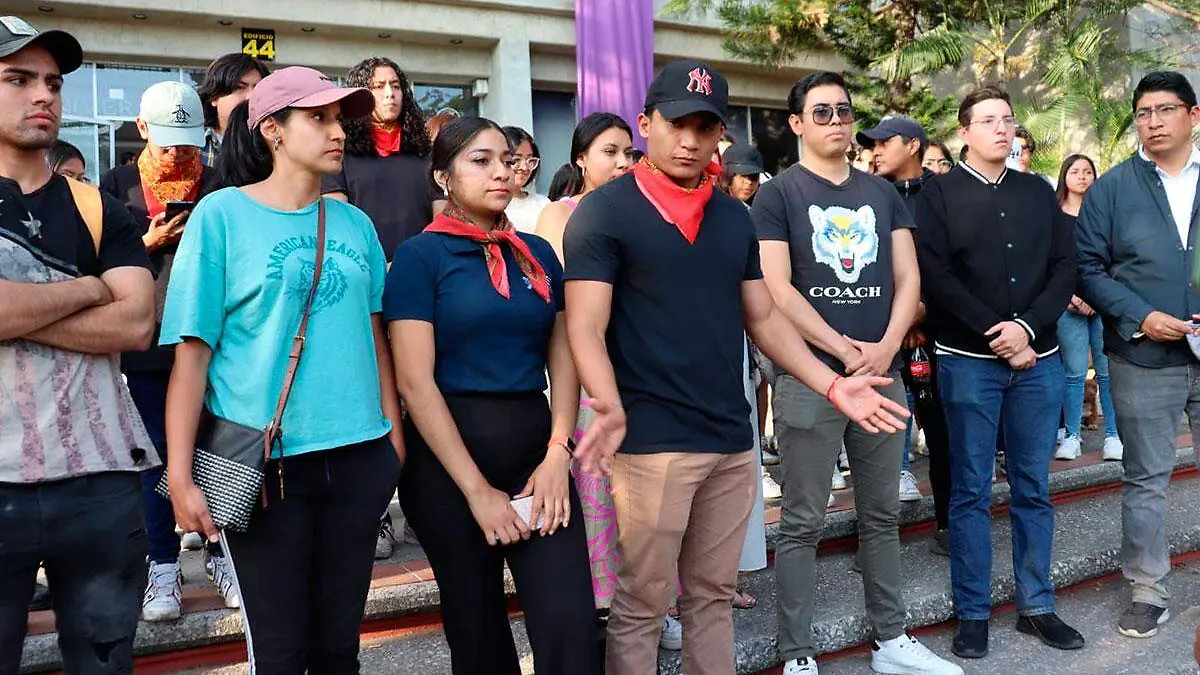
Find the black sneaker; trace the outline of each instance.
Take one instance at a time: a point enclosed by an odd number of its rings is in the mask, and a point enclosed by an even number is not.
[[[952,651],[958,657],[968,659],[979,659],[984,657],[988,654],[989,631],[989,622],[985,620],[960,620],[953,639]]]
[[[1048,646],[1063,650],[1073,650],[1082,648],[1085,643],[1083,636],[1077,631],[1069,626],[1053,613],[1039,615],[1019,617],[1016,625],[1017,631],[1037,637]]]
[[[1121,617],[1118,624],[1118,632],[1126,636],[1134,638],[1149,638],[1157,634],[1158,627],[1169,620],[1170,616],[1167,608],[1140,602],[1134,602],[1130,607]]]
[[[942,529],[936,531],[932,536],[929,542],[929,550],[932,554],[944,557],[949,557],[950,553],[949,548],[949,534],[947,529]]]

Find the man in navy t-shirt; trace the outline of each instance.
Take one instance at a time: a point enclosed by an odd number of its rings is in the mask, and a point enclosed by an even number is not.
[[[652,82],[638,129],[649,145],[647,156],[629,173],[588,195],[568,223],[564,239],[567,319],[573,356],[598,415],[576,454],[587,471],[599,466],[611,475],[620,536],[621,565],[609,623],[606,665],[612,675],[655,674],[660,621],[674,597],[676,572],[682,585],[681,620],[691,638],[685,647],[683,670],[691,675],[727,675],[733,668],[732,606],[739,556],[758,481],[748,403],[744,394],[743,352],[746,329],[767,355],[870,429],[891,432],[904,428],[891,411],[904,416],[904,408],[882,398],[873,388],[891,383],[879,377],[840,378],[811,354],[801,337],[775,308],[762,278],[753,223],[741,202],[713,189],[713,175],[706,170],[724,130],[728,82],[707,64],[682,60],[666,66]]]

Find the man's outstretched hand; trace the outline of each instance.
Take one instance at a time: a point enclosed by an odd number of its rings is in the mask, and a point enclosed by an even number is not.
[[[904,430],[907,425],[906,421],[910,414],[905,406],[887,398],[878,392],[875,388],[890,386],[893,382],[892,378],[865,375],[838,379],[833,385],[829,396],[831,402],[837,409],[870,433],[896,433]]]
[[[609,476],[612,472],[613,460],[623,441],[626,433],[626,417],[623,408],[619,402],[611,402],[593,398],[591,406],[595,416],[573,455],[579,463],[582,470],[594,474]]]

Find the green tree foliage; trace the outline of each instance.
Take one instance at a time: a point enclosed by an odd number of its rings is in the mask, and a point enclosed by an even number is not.
[[[1142,4],[1200,29],[1200,0],[671,0],[668,12],[715,11],[726,29],[726,50],[733,55],[768,65],[780,65],[808,51],[835,53],[852,68],[851,81],[859,116],[866,125],[891,112],[910,114],[927,127],[932,136],[946,138],[956,125],[954,92],[939,92],[930,87],[931,77],[950,72],[969,72],[973,83],[998,82],[1010,89],[1017,100],[1018,114],[1044,148],[1035,159],[1039,170],[1053,174],[1063,153],[1087,150],[1105,167],[1126,157],[1131,146],[1129,93],[1131,72],[1172,65],[1165,52],[1132,50],[1121,33],[1124,14]],[[1068,147],[1069,130],[1083,124],[1095,138],[1096,148]]]

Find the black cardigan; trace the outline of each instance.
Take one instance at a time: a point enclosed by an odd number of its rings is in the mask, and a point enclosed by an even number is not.
[[[1043,356],[1057,350],[1056,322],[1068,305],[1077,281],[1073,232],[1049,185],[1037,176],[1006,170],[994,184],[962,162],[949,173],[926,183],[917,203],[918,247],[923,294],[939,328],[937,347],[951,353],[982,358],[997,358],[989,347],[989,329],[1003,321],[1016,321],[1028,330],[1034,351]]]

